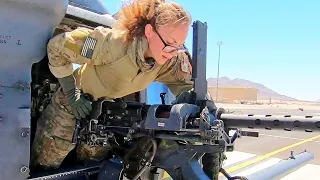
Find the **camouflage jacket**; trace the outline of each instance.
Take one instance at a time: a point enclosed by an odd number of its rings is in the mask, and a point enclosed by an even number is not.
[[[165,84],[171,91],[176,96],[184,91],[190,90],[193,86],[191,79],[192,68],[190,64],[190,58],[186,53],[182,53],[168,61],[162,65],[156,64],[150,65],[147,61],[141,54],[147,49],[148,45],[145,38],[134,39],[132,43],[125,47],[120,35],[111,29],[102,27],[98,27],[92,30],[85,28],[81,28],[68,32],[57,35],[49,41],[47,48],[48,51],[49,65],[51,71],[55,77],[60,78],[73,74],[76,80],[77,86],[85,93],[91,94],[95,100],[102,98],[117,98],[125,96],[129,94],[143,90],[152,82],[156,81]],[[73,71],[72,63],[81,64],[79,68]]]

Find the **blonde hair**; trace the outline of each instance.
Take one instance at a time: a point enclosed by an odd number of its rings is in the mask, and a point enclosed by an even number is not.
[[[135,37],[142,37],[144,34],[144,29],[147,24],[151,24],[154,28],[158,29],[159,26],[164,26],[170,24],[175,24],[177,25],[186,23],[189,24],[192,22],[190,14],[182,8],[179,4],[171,2],[166,2],[163,0],[135,0],[128,4],[124,3],[122,9],[114,16],[117,20],[114,27],[117,30],[121,31],[122,37],[123,35],[123,40],[126,45],[130,43]]]

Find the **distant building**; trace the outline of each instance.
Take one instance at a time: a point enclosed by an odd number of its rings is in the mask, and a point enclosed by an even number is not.
[[[228,103],[233,103],[252,102],[257,102],[258,93],[258,89],[254,88],[246,87],[219,87],[218,90],[218,95],[217,102]],[[213,100],[216,101],[216,93],[217,95],[216,89],[218,88],[214,87],[208,87],[208,90]]]

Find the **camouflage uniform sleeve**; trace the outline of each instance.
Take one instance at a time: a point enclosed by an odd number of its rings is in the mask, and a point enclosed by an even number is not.
[[[168,63],[164,64],[157,78],[156,77],[156,81],[160,82],[166,85],[175,96],[177,96],[182,92],[191,90],[193,87],[193,81],[191,81],[192,75],[192,68],[190,60],[191,60],[190,55],[187,53],[179,53],[179,54],[171,59]]]
[[[49,62],[49,67],[54,76],[58,78],[62,78],[71,75],[73,72],[73,68],[72,63],[80,64],[81,65],[87,63],[87,64],[98,65],[105,64],[114,58],[111,52],[114,52],[109,48],[111,47],[108,42],[108,38],[110,38],[110,29],[102,27],[98,27],[94,29],[83,28],[79,28],[70,32],[62,33],[54,37],[48,42],[47,49],[48,56]]]

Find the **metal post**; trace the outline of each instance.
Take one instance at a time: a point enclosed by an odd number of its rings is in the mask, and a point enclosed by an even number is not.
[[[218,63],[218,69],[217,76],[217,80],[216,95],[216,102],[218,102],[218,95],[219,81],[219,71],[220,57],[220,48],[222,44],[222,41],[218,41],[217,44],[219,47]]]
[[[192,59],[192,76],[194,83],[194,90],[196,93],[196,99],[197,101],[201,101],[206,100],[207,88],[206,72],[207,54],[207,26],[206,22],[196,21],[193,24],[193,38]]]

